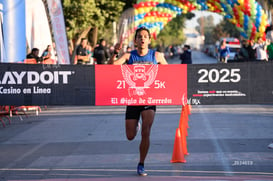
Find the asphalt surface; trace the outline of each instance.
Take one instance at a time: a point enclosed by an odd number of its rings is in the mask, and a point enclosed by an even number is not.
[[[23,121],[17,116],[12,117],[12,124],[0,129],[0,180],[93,180],[97,181],[104,180],[188,180],[273,180],[273,150],[267,148],[268,144],[273,141],[273,105],[224,105],[220,106],[193,106],[192,113],[189,117],[190,119],[187,139],[189,155],[185,157],[187,163],[169,163],[172,157],[175,133],[179,123],[181,107],[177,106],[158,106],[157,112],[151,135],[151,147],[144,166],[148,172],[148,177],[142,178],[136,175],[136,167],[138,160],[138,146],[140,139],[140,132],[134,141],[127,141],[125,137],[124,122],[124,107],[49,107],[45,109],[37,116],[30,112],[28,117],[22,116]]]
[[[148,173],[148,177],[140,177],[135,173],[139,155],[138,150],[140,132],[133,141],[127,141],[125,136],[124,121],[124,115],[125,107],[119,106],[114,107],[110,106],[104,107],[96,106],[64,106],[60,107],[54,106],[43,107],[38,116],[32,111],[28,111],[28,118],[24,115],[12,117],[11,124],[4,129],[0,123],[0,180],[18,180],[69,181],[73,180],[80,181],[125,181],[129,180],[136,181],[154,180],[158,181],[197,180],[246,180],[250,181],[273,180],[273,151],[266,146],[273,141],[273,105],[215,105],[213,106],[193,106],[192,113],[189,117],[189,126],[187,140],[189,156],[185,156],[187,163],[169,163],[172,157],[175,135],[175,131],[178,126],[181,112],[181,106],[158,106],[155,121],[152,128],[150,149],[145,163],[145,167]],[[199,52],[193,51],[193,64],[217,63],[216,59],[207,56]],[[177,57],[167,60],[171,64],[179,64],[181,60]]]

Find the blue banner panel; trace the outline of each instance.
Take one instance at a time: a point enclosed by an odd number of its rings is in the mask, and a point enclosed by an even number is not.
[[[14,64],[4,63],[0,65],[0,105],[95,105],[95,85],[94,66],[90,66],[58,65],[32,64]]]
[[[26,30],[25,25],[26,27],[25,16],[25,0],[0,0],[0,6],[2,6],[1,15],[3,17],[3,21],[1,22],[3,27],[3,31],[1,35],[4,43],[3,46],[1,43],[1,58],[2,58],[1,62],[23,62],[26,56]]]
[[[188,65],[188,104],[202,104],[204,105],[209,104],[273,104],[273,62],[250,62],[248,63],[217,64],[195,65]]]

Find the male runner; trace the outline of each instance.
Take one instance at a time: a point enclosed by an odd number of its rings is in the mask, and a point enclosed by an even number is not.
[[[149,149],[150,141],[150,132],[153,122],[156,110],[156,106],[127,106],[126,111],[126,121],[125,119],[126,135],[128,140],[133,140],[137,133],[137,129],[139,120],[141,115],[142,123],[141,136],[141,141],[139,147],[140,156],[138,165],[137,170],[138,175],[142,176],[146,176],[147,174],[144,169],[144,162]],[[135,40],[136,50],[133,50],[124,54],[118,59],[115,61],[116,56],[121,48],[121,44],[117,44],[115,47],[115,54],[111,58],[109,62],[110,64],[121,65],[127,62],[127,64],[167,64],[167,63],[162,53],[149,49],[148,47],[151,41],[151,35],[148,29],[144,27],[140,27],[142,28],[137,29],[135,35]]]

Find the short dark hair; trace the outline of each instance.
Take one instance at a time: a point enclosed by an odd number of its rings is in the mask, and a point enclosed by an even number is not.
[[[102,38],[99,40],[100,45],[103,41],[104,41],[106,40]]]
[[[273,25],[271,25],[267,27],[265,31],[265,33],[266,33],[273,30]]]
[[[143,26],[144,27],[140,27],[136,30],[135,35],[135,41],[137,37],[137,35],[138,33],[143,30],[148,32],[149,38],[151,38],[151,35],[149,29],[147,29],[147,28]]]
[[[81,42],[85,40],[87,40],[87,38],[81,38]]]
[[[184,45],[185,48],[190,49],[191,48],[190,45]]]
[[[32,53],[36,51],[40,51],[39,50],[38,48],[32,48],[32,52],[31,50]]]

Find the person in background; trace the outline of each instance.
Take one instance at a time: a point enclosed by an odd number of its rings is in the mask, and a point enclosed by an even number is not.
[[[269,41],[267,40],[265,41],[264,42],[262,37],[259,37],[257,41],[257,43],[254,43],[253,48],[254,49],[256,49],[256,60],[259,61],[268,61],[268,56],[266,50],[268,44],[269,46]]]
[[[190,46],[188,45],[184,45],[183,49],[183,53],[180,55],[181,64],[192,64],[192,59]]]
[[[238,56],[239,61],[249,61],[249,56],[247,48],[248,44],[247,46],[247,42],[248,41],[244,40],[243,39],[241,47],[239,51]]]
[[[227,63],[227,62],[229,55],[230,51],[228,46],[226,45],[226,41],[225,39],[222,41],[221,42],[218,50],[219,54],[220,62]]]
[[[92,47],[88,42],[87,46],[86,50],[87,48],[87,54],[89,58],[89,62],[87,63],[92,64],[94,64],[93,55],[93,51]]]
[[[256,61],[256,51],[257,50],[253,49],[254,42],[255,41],[251,40],[249,42],[248,40],[247,48],[249,59],[249,61]]]
[[[38,48],[34,48],[30,51],[32,52],[30,53],[25,57],[28,59],[35,59],[37,63],[41,63],[43,59],[40,57],[39,56],[39,49]]]
[[[273,61],[273,42],[270,42],[268,46],[267,47],[268,59],[269,61]]]
[[[269,61],[273,61],[273,26],[271,25],[267,27],[265,32],[266,34],[266,39],[270,42],[268,46],[267,47],[268,59]]]
[[[129,45],[126,50],[127,53],[129,53],[133,50],[132,49]]]
[[[43,51],[42,56],[43,60],[46,60],[51,58],[52,54],[51,51],[52,53],[52,46],[50,45],[48,45],[46,49]]]
[[[94,53],[93,56],[96,60],[97,64],[107,64],[107,62],[110,57],[110,53],[107,48],[106,43],[107,42],[103,39],[100,39],[100,41],[99,46],[94,49]]]
[[[77,47],[76,51],[77,59],[77,64],[84,64],[89,61],[89,56],[87,52],[87,42],[88,44],[87,38],[82,38],[81,40],[81,44]]]
[[[161,41],[159,45],[158,44],[156,50],[159,52],[164,53],[164,47]]]

